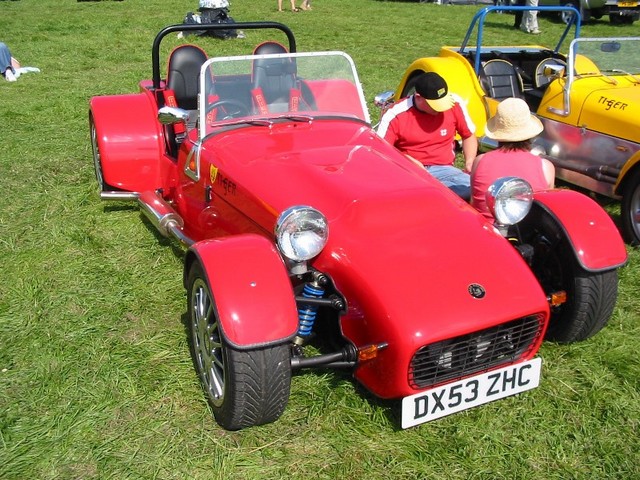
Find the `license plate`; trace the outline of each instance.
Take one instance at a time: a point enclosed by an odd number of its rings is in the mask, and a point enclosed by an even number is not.
[[[539,384],[541,373],[542,358],[535,358],[529,361],[495,370],[464,379],[457,382],[434,388],[403,398],[402,403],[402,428],[408,428],[503,398],[536,388]]]
[[[636,6],[638,2],[636,1],[618,1],[617,4],[620,7],[634,7]]]

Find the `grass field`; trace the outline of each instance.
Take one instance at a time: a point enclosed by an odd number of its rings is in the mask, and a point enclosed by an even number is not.
[[[294,376],[289,406],[277,423],[233,433],[221,430],[211,418],[190,361],[183,320],[187,306],[181,280],[181,250],[149,229],[136,208],[107,206],[99,201],[93,170],[87,116],[90,96],[136,92],[138,80],[151,77],[150,49],[153,37],[164,25],[180,23],[186,12],[197,9],[197,0],[133,0],[78,3],[74,0],[0,1],[1,38],[24,65],[38,66],[43,72],[24,76],[14,83],[0,81],[0,479],[429,479],[640,479],[640,288],[640,253],[629,248],[630,262],[620,270],[619,301],[609,325],[592,340],[568,346],[545,344],[540,353],[544,361],[542,385],[536,390],[404,431],[400,430],[396,403],[377,401],[343,373],[302,373]],[[441,44],[458,44],[476,7],[365,0],[313,0],[313,12],[276,13],[276,0],[231,0],[231,14],[237,21],[272,20],[285,22],[296,33],[299,50],[343,50],[353,55],[368,99],[395,86],[407,65],[417,57],[435,54]],[[202,40],[209,55],[247,53],[259,40],[251,33],[244,40]],[[586,36],[637,35],[637,27],[611,27],[605,19],[584,27]],[[510,27],[511,16],[497,14],[493,20],[503,42],[523,43],[531,40]],[[547,45],[557,38],[561,25],[542,18],[540,42]]]

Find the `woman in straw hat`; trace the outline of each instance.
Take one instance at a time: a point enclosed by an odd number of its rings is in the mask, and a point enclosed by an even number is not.
[[[477,156],[473,163],[471,171],[472,205],[488,218],[492,219],[486,204],[485,195],[488,188],[496,179],[506,176],[515,176],[525,179],[532,187],[534,191],[550,189],[554,187],[555,168],[551,162],[530,152],[532,139],[543,131],[543,126],[539,119],[530,113],[528,106],[524,100],[517,98],[508,98],[499,103],[495,115],[489,119],[485,128],[485,135],[498,142],[498,149]]]

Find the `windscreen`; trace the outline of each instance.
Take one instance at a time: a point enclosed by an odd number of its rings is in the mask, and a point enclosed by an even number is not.
[[[264,119],[284,118],[288,116],[303,116],[311,118],[338,116],[354,117],[369,123],[370,119],[362,90],[353,62],[349,56],[341,52],[304,53],[212,58],[204,64],[200,75],[199,120],[203,136],[213,128],[243,121],[259,122]]]

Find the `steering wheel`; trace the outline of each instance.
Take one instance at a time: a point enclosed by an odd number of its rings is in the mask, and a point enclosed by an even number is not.
[[[545,75],[545,71],[546,67],[550,66],[554,66],[563,67],[566,72],[567,65],[564,61],[559,59],[553,58],[548,58],[543,60],[537,65],[535,73],[535,81],[534,86],[537,88],[545,88],[553,79],[552,77]]]
[[[300,99],[302,103],[308,107],[308,110],[317,111],[318,109],[314,96],[312,91],[305,81],[300,82],[301,97]]]
[[[250,114],[248,107],[243,103],[239,101],[230,99],[224,99],[222,100],[218,100],[207,106],[206,111],[207,115],[215,109],[219,108],[222,115],[216,120],[224,120],[237,117],[246,116]]]

